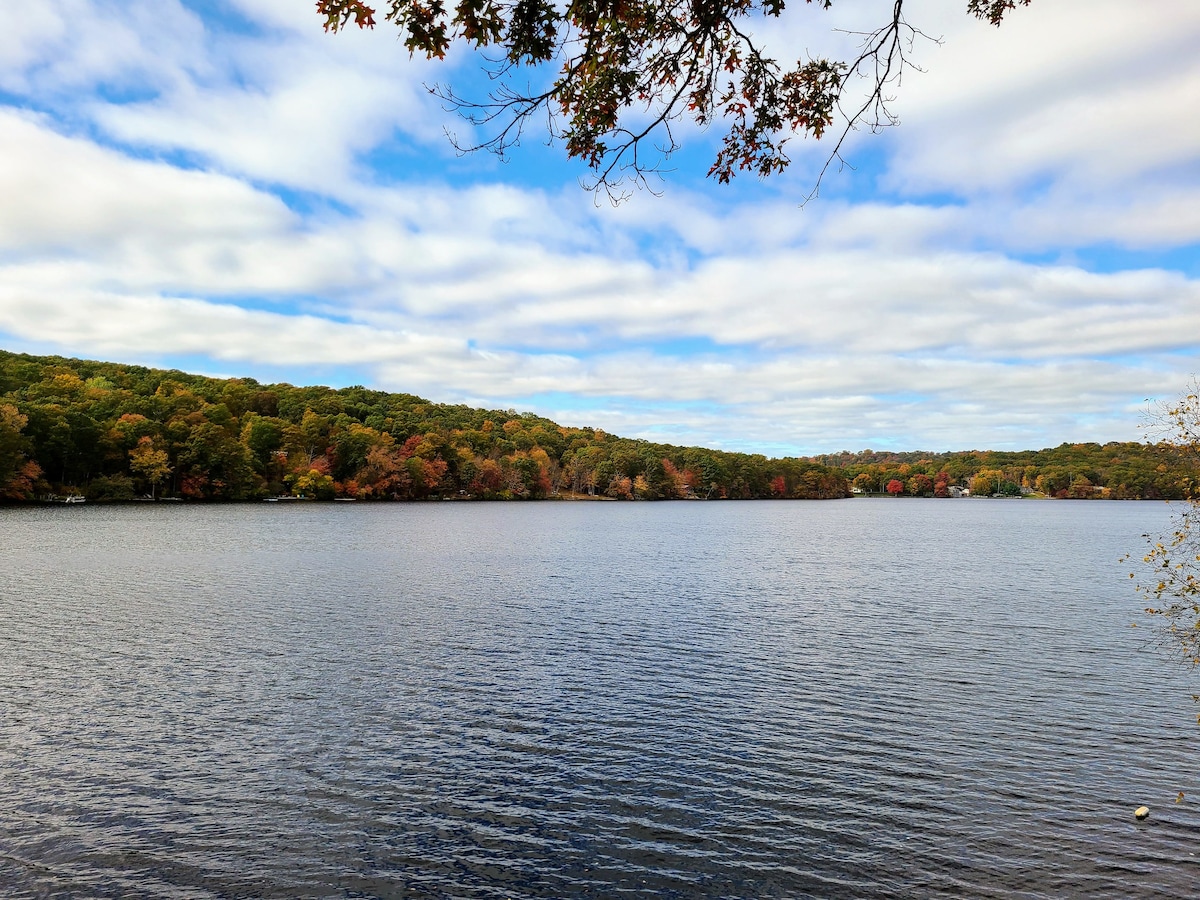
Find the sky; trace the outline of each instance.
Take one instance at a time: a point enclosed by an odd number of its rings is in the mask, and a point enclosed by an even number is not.
[[[580,186],[587,172],[534,133],[505,160],[453,148],[480,135],[426,89],[444,83],[482,96],[478,57],[456,50],[443,63],[410,58],[390,26],[326,35],[311,0],[40,0],[7,17],[0,44],[0,348],[183,369],[210,375],[412,392],[436,401],[525,411],[634,438],[779,455],[872,450],[1032,449],[1079,441],[1138,440],[1147,400],[1177,397],[1200,366],[1200,10],[1195,0],[1036,0],[996,29],[965,15],[966,0],[909,0],[908,19],[936,41],[919,41],[893,104],[901,124],[876,135],[858,131],[807,204],[829,144],[796,139],[788,172],[764,181],[745,174],[727,186],[704,178],[722,132],[684,127],[661,180],[616,206]],[[892,0],[855,0],[827,12],[794,2],[781,20],[756,25],[768,49],[783,58],[847,49],[847,32],[883,22]]]

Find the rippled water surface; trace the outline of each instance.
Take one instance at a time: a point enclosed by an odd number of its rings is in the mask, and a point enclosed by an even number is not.
[[[0,510],[0,893],[11,896],[293,897],[815,896],[1192,896],[1200,874],[1200,789],[1194,767],[1200,748],[1189,679],[1147,647],[1122,555],[1168,522],[1163,504],[857,499],[840,502],[167,506]],[[1131,811],[1144,802],[1154,811],[1140,826]]]

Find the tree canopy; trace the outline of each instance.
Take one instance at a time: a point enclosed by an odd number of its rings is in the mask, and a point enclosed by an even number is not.
[[[703,127],[719,122],[726,129],[708,174],[723,183],[744,170],[766,177],[789,166],[787,143],[794,135],[835,138],[829,161],[837,158],[846,135],[858,126],[876,128],[896,122],[888,108],[889,92],[909,64],[905,55],[921,32],[904,17],[904,0],[893,0],[879,27],[861,34],[858,54],[848,60],[801,56],[793,62],[770,56],[754,29],[756,24],[785,15],[784,0],[459,0],[316,0],[328,32],[351,26],[374,28],[378,14],[399,29],[409,53],[442,60],[456,43],[495,55],[480,54],[495,87],[485,99],[469,99],[448,86],[431,89],[486,132],[482,142],[464,149],[488,149],[502,154],[519,141],[530,120],[544,119],[551,137],[562,142],[569,157],[583,160],[594,175],[594,186],[611,189],[627,177],[639,182],[677,147],[672,126],[686,118]],[[1032,0],[967,0],[967,14],[998,26],[1009,11]],[[836,0],[804,0],[804,5],[828,11]]]

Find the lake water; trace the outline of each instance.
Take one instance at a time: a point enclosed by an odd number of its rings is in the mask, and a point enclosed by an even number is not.
[[[0,510],[0,892],[7,896],[290,897],[654,897],[1191,896],[1200,877],[1200,739],[1191,678],[1150,649],[1122,555],[1169,521],[1164,503],[857,499],[838,502],[158,505]],[[1138,825],[1131,812],[1145,802],[1153,815]]]

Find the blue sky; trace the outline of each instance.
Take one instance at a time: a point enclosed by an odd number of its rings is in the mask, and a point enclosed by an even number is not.
[[[1037,448],[1067,441],[1136,439],[1145,399],[1177,395],[1200,364],[1200,57],[1200,5],[1190,0],[1036,0],[997,30],[967,17],[964,0],[911,1],[909,19],[942,42],[920,44],[894,104],[902,125],[879,135],[854,134],[845,154],[855,168],[830,172],[816,201],[802,205],[829,147],[797,140],[792,170],[764,182],[746,176],[725,187],[703,178],[720,133],[687,129],[656,194],[638,193],[617,208],[579,188],[584,172],[534,135],[505,164],[485,155],[457,156],[444,132],[469,140],[471,131],[423,87],[438,81],[478,90],[477,60],[458,52],[443,64],[409,59],[390,29],[327,35],[308,0],[42,0],[8,20],[0,49],[0,347],[303,383],[362,384],[446,401],[527,410],[620,434],[773,454],[870,449]],[[760,33],[780,57],[845,48],[844,33],[883,19],[891,0],[864,0],[827,13],[802,4]]]

